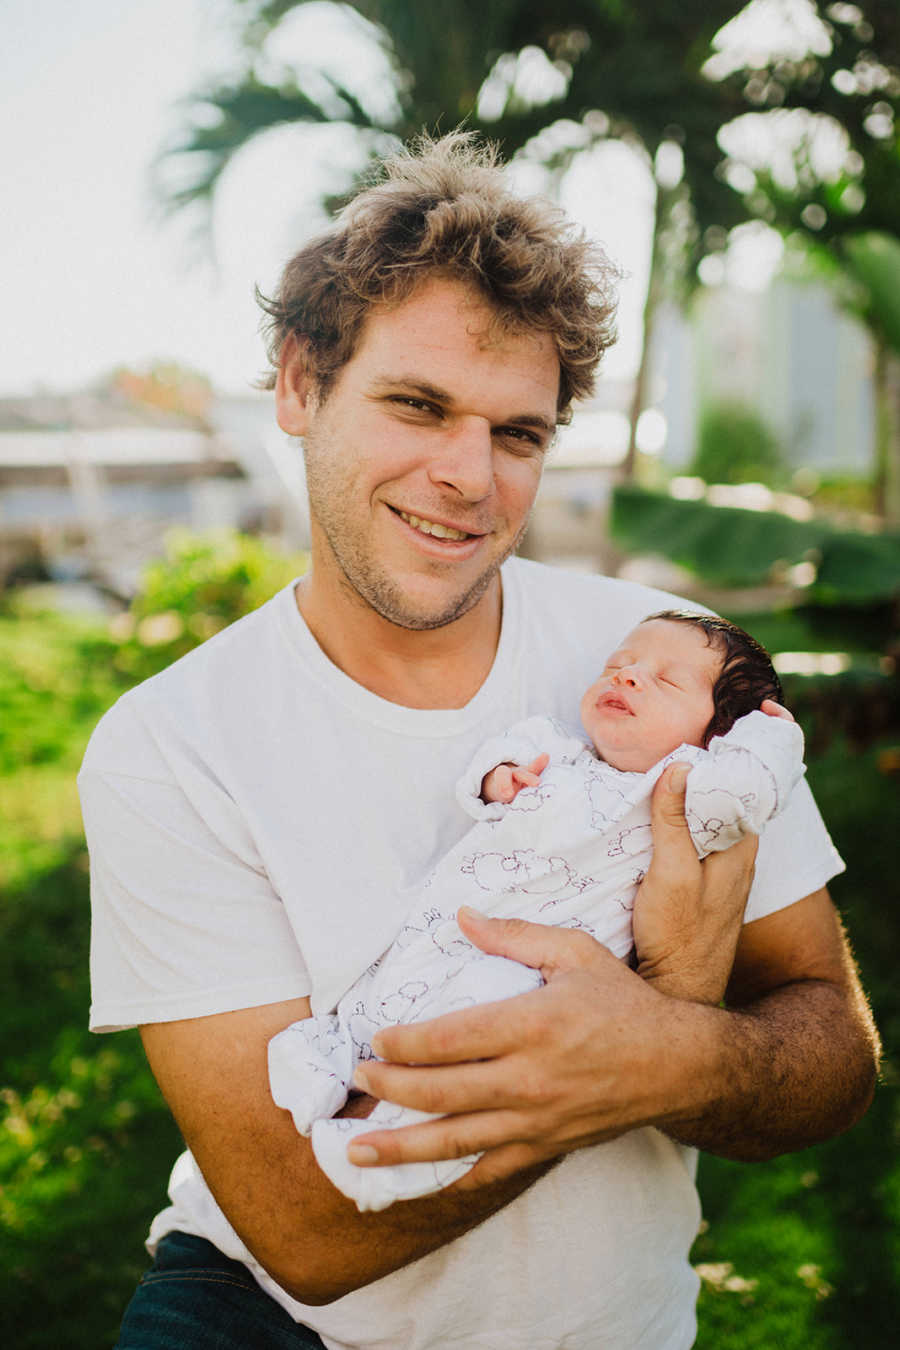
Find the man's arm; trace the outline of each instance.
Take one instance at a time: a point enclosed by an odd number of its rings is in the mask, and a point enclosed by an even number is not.
[[[394,1270],[465,1233],[529,1186],[550,1164],[491,1182],[491,1162],[483,1162],[445,1192],[416,1201],[402,1202],[381,1213],[363,1215],[330,1184],[316,1163],[308,1140],[297,1134],[289,1114],[275,1106],[268,1087],[267,1041],[291,1022],[310,1015],[309,1000],[302,999],[196,1019],[146,1025],[140,1029],[150,1065],[179,1127],[219,1205],[256,1259],[289,1294],[307,1304],[327,1303]],[[371,1104],[353,1097],[348,1113],[367,1114]]]
[[[702,1117],[680,1121],[670,1132],[686,1142],[722,1155],[752,1161],[803,1148],[846,1130],[860,1118],[872,1101],[879,1056],[878,1038],[840,920],[825,889],[780,912],[747,925],[738,948],[735,968],[721,1017],[724,1052],[737,1065],[720,1103]]]
[[[643,979],[584,933],[462,915],[462,923],[477,945],[542,968],[547,985],[529,994],[381,1034],[379,1048],[393,1063],[365,1065],[374,1094],[431,1111],[456,1112],[452,1118],[366,1137],[385,1164],[487,1151],[473,1170],[445,1192],[363,1216],[328,1183],[287,1114],[275,1107],[268,1090],[267,1041],[292,1021],[310,1014],[307,1000],[143,1028],[144,1043],[157,1080],[220,1206],[256,1258],[288,1292],[306,1303],[328,1302],[416,1259],[466,1232],[516,1196],[564,1152],[650,1123],[683,1139],[735,1157],[761,1157],[806,1144],[848,1125],[866,1108],[874,1070],[874,1033],[842,935],[824,893],[747,927],[737,943],[753,860],[752,839],[698,865],[668,779],[654,797],[656,851],[636,919],[643,959]],[[730,1011],[719,1008],[738,946]]]
[[[740,942],[735,995],[755,990],[747,1002],[726,1009],[662,993],[582,935],[509,920],[465,921],[466,932],[485,949],[541,966],[548,984],[510,1005],[490,1004],[431,1023],[380,1032],[375,1045],[392,1063],[366,1062],[358,1077],[374,1093],[424,1110],[450,1113],[446,1118],[402,1131],[366,1135],[365,1142],[383,1164],[459,1155],[487,1148],[496,1176],[643,1125],[655,1125],[685,1143],[742,1160],[762,1159],[810,1145],[851,1126],[870,1104],[877,1059],[877,1040],[842,933],[825,890],[777,915],[755,921]],[[363,1165],[376,1159],[351,1153]]]
[[[467,933],[480,947],[542,969],[545,986],[512,1002],[467,1010],[427,1023],[381,1031],[374,1048],[387,1062],[362,1065],[357,1078],[373,1094],[448,1117],[401,1131],[366,1135],[365,1145],[387,1164],[487,1150],[497,1175],[643,1125],[656,1125],[683,1141],[735,1158],[758,1159],[809,1145],[850,1126],[870,1104],[877,1064],[877,1038],[842,931],[825,890],[741,929],[741,919],[756,848],[753,838],[698,863],[682,811],[685,773],[673,765],[653,794],[655,857],[634,909],[639,975],[623,965],[586,935],[527,923],[460,917]],[[362,1152],[359,1163],[376,1161]]]

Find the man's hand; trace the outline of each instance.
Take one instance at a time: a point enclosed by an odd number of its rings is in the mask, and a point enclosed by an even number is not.
[[[733,964],[752,878],[758,842],[756,835],[749,835],[727,850],[699,859],[685,820],[684,804],[689,765],[675,763],[668,768],[655,787],[652,801],[653,859],[635,900],[633,926],[639,973],[660,992],[716,1006],[724,996]]]
[[[662,1117],[678,1106],[680,1092],[658,1060],[660,1043],[677,1041],[679,1004],[666,999],[586,933],[517,920],[490,919],[462,909],[458,919],[467,937],[482,950],[514,959],[540,970],[546,985],[528,994],[459,1011],[428,1022],[382,1029],[372,1043],[386,1062],[368,1061],[357,1070],[355,1084],[376,1096],[441,1115],[441,1119],[400,1130],[367,1134],[361,1148],[350,1147],[349,1157],[362,1165],[414,1161],[486,1153],[457,1188],[475,1187]]]
[[[540,971],[545,985],[529,994],[378,1033],[372,1045],[385,1063],[369,1061],[357,1071],[355,1083],[373,1095],[448,1117],[399,1131],[370,1134],[349,1156],[362,1166],[486,1153],[468,1178],[472,1186],[647,1123],[663,1124],[706,1106],[698,1075],[685,1074],[685,1061],[715,1029],[666,994],[699,1003],[718,1004],[728,981],[752,875],[755,837],[700,863],[684,818],[685,765],[674,765],[662,776],[653,797],[654,860],[635,902],[635,931],[642,970],[637,975],[586,933],[514,920],[490,920],[463,909],[458,919],[467,936],[483,950],[520,961]]]
[[[499,765],[485,776],[482,783],[481,796],[483,801],[510,804],[522,788],[538,786],[541,774],[549,762],[549,755],[545,753],[536,757],[530,765],[523,766],[507,763]]]

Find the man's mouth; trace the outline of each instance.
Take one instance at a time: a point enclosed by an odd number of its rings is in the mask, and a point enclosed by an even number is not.
[[[472,535],[454,528],[410,514],[402,510],[395,508],[402,519],[413,528],[424,534],[437,538],[458,541],[462,541],[470,539]]]

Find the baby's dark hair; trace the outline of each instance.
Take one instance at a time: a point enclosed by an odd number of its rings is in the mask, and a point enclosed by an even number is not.
[[[706,636],[708,645],[722,652],[723,664],[712,690],[714,713],[703,734],[704,747],[715,736],[725,734],[741,716],[758,709],[764,700],[771,699],[779,703],[784,701],[782,686],[768,653],[757,640],[738,626],[720,617],[687,610],[667,610],[650,615],[643,622],[658,620],[688,624],[702,631]]]

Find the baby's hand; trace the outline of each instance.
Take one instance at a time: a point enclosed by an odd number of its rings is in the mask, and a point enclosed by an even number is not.
[[[545,753],[540,755],[528,766],[521,766],[513,764],[501,764],[487,774],[483,780],[481,793],[482,801],[508,804],[513,801],[518,792],[525,787],[533,787],[539,784],[541,774],[549,762],[549,755]]]

